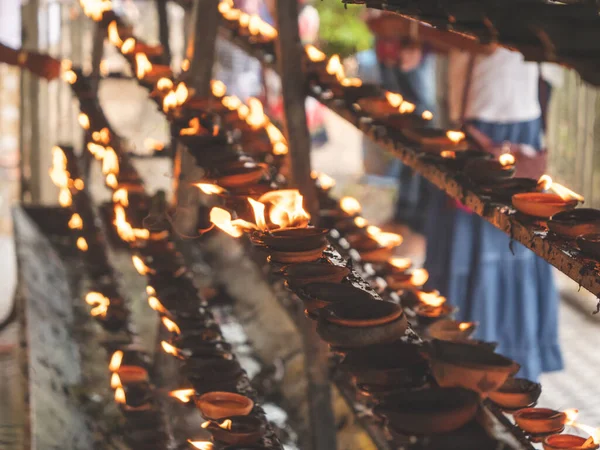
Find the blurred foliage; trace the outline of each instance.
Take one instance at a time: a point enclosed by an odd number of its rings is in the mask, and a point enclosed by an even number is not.
[[[340,0],[326,0],[324,1],[318,1],[314,3],[320,14],[320,47],[328,54],[336,53],[343,57],[347,57],[359,51],[366,50],[372,47],[373,43],[373,38],[368,28],[360,17],[361,12],[364,12],[364,6],[354,6],[350,5],[346,8]]]

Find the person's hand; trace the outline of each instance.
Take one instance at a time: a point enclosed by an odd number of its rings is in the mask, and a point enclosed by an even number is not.
[[[49,56],[36,53],[31,53],[27,52],[26,59],[24,66],[38,76],[51,80],[55,79],[61,75],[61,61]]]
[[[400,69],[404,72],[408,72],[413,70],[417,68],[421,62],[423,56],[422,51],[420,47],[403,47],[400,51]]]

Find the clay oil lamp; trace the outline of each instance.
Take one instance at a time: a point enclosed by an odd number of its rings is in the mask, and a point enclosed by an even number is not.
[[[201,426],[212,434],[214,440],[229,445],[250,445],[258,442],[265,433],[266,429],[264,422],[260,418],[250,415],[243,415],[230,417],[215,421],[207,421]]]
[[[330,75],[327,72],[328,59],[326,54],[314,46],[309,44],[304,46],[305,52],[305,56],[303,60],[303,64],[304,70],[308,79],[317,81]],[[330,81],[334,82],[334,78]]]
[[[600,448],[600,437],[598,431],[592,429],[592,434],[589,438],[568,434],[557,434],[546,437],[543,441],[543,446],[544,450],[595,450]]]
[[[509,179],[497,181],[498,180],[484,181],[480,182],[476,187],[476,191],[497,201],[506,202],[510,202],[513,196],[520,193],[534,193],[537,189],[538,181],[531,178],[509,178]]]
[[[303,286],[312,283],[320,282],[341,283],[344,278],[350,274],[350,269],[346,267],[323,262],[310,262],[302,263],[292,264],[283,269],[283,274],[287,279],[290,285],[295,286]]]
[[[386,118],[393,115],[399,115],[401,111],[405,114],[409,114],[413,112],[415,108],[415,105],[405,101],[402,95],[388,91],[386,91],[383,96],[362,98],[357,101],[358,106],[362,112],[369,116],[377,119]]]
[[[285,228],[271,231],[260,234],[260,238],[269,252],[272,261],[283,263],[295,263],[315,261],[321,257],[323,252],[328,247],[327,234],[329,230],[320,228],[307,227],[309,228]]]
[[[385,418],[391,428],[403,434],[416,435],[421,435],[445,433],[456,430],[464,426],[474,418],[479,406],[479,396],[475,392],[465,389],[453,387],[449,388],[435,388],[420,390],[411,390],[385,399],[375,409],[376,414]]]
[[[445,130],[430,128],[403,128],[402,133],[406,139],[412,142],[417,143],[424,147],[432,150],[441,148],[446,150],[459,151],[468,149],[468,144],[466,136],[462,131]]]
[[[421,291],[417,292],[418,304],[412,308],[417,320],[420,325],[429,325],[434,322],[441,319],[446,319],[454,313],[454,308],[446,302],[446,298],[440,295],[438,291],[426,292]]]
[[[477,324],[473,322],[461,322],[449,319],[443,319],[433,323],[427,327],[427,333],[431,338],[436,339],[450,341],[464,341],[468,339],[475,330]]]
[[[235,416],[247,416],[252,410],[254,406],[254,402],[249,398],[239,394],[228,392],[213,391],[205,393],[196,399],[196,404],[202,415],[205,419],[217,420]]]
[[[358,300],[332,303],[317,311],[319,316],[317,330],[321,338],[333,346],[353,348],[395,341],[403,336],[408,327],[406,317],[399,306],[390,302],[384,302],[373,299],[369,301],[365,300]]]
[[[589,234],[595,234],[600,233],[600,210],[588,208],[580,208],[572,210],[560,212],[552,216],[547,223],[549,230],[555,234],[562,237],[573,239],[580,235]]]
[[[429,277],[427,270],[423,269],[417,269],[410,272],[402,272],[398,271],[384,277],[389,288],[394,290],[407,289],[413,289],[422,287],[427,281]]]
[[[314,180],[317,187],[320,195],[327,197],[327,194],[332,190],[336,183],[335,179],[324,173],[312,170],[311,173],[311,178]]]
[[[536,403],[541,393],[542,388],[540,384],[523,378],[514,378],[510,377],[498,390],[489,393],[489,399],[505,410],[516,410],[531,407]]]
[[[407,272],[412,266],[412,262],[409,258],[395,257],[390,258],[382,265],[381,270],[384,273],[399,274],[403,274]]]
[[[538,189],[545,192],[519,193],[512,196],[512,204],[516,210],[523,214],[541,219],[547,219],[563,211],[571,210],[577,206],[579,202],[583,202],[584,198],[580,195],[559,184],[554,182],[549,176],[543,175],[538,182]],[[554,192],[546,192],[551,189]]]
[[[489,393],[501,387],[508,378],[519,370],[520,366],[512,360],[477,346],[447,341],[433,340],[428,350],[432,374],[440,386],[449,387],[457,386],[466,388],[479,393],[482,397],[486,397]]]
[[[370,225],[356,233],[347,236],[347,240],[354,249],[358,251],[363,261],[368,262],[384,262],[389,260],[393,249],[402,243],[403,239],[401,235],[394,233],[382,231],[379,227]]]
[[[360,212],[362,208],[359,201],[353,197],[347,196],[339,200],[339,209],[338,207],[322,210],[320,212],[320,223],[324,226],[330,228],[334,228],[343,233],[349,230],[355,230],[359,228],[354,221],[356,217]]]
[[[353,301],[373,301],[372,295],[368,292],[348,284],[332,282],[313,282],[296,288],[297,293],[303,301],[309,314],[313,313],[318,309],[322,308],[328,305],[340,302]]]
[[[558,411],[546,408],[524,408],[513,413],[513,417],[517,425],[526,432],[532,435],[540,435],[557,434],[563,431],[565,425],[571,423],[577,415],[577,410]]]
[[[225,390],[221,388],[227,385],[228,389],[234,389],[243,371],[239,363],[235,360],[219,358],[212,359],[191,357],[186,360],[182,367],[182,371],[186,375],[197,392],[205,392],[211,388]]]
[[[425,384],[428,371],[428,363],[421,354],[419,346],[398,341],[394,343],[373,345],[358,349],[350,350],[338,367],[342,371],[351,375],[357,385],[362,385],[382,387],[409,388],[419,387]]]
[[[581,251],[588,255],[592,256],[596,258],[600,258],[600,233],[595,234],[586,234],[578,236],[576,239],[577,244]]]
[[[504,153],[497,159],[474,159],[467,162],[464,167],[463,171],[470,179],[477,183],[484,182],[488,182],[491,180],[504,180],[512,178],[516,171],[515,159],[513,155],[509,153]]]

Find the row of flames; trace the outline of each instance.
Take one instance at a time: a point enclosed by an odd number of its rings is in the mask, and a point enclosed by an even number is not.
[[[277,38],[278,34],[277,30],[272,26],[263,20],[256,14],[249,15],[241,10],[234,7],[234,0],[221,0],[218,6],[218,9],[222,16],[228,21],[237,22],[238,28],[244,32],[252,36],[259,37],[263,40],[267,41],[271,41]]]

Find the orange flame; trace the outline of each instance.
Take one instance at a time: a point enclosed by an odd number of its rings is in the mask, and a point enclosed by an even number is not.
[[[344,78],[339,81],[341,82],[342,86],[349,87],[358,87],[362,86],[363,83],[361,79],[352,77],[353,78]]]
[[[359,217],[355,217],[354,222],[356,226],[360,228],[364,228],[368,226],[368,221],[364,217],[358,216]]]
[[[104,154],[106,150],[103,146],[95,143],[91,142],[87,144],[87,148],[90,153],[95,157],[95,159],[99,160],[103,159]]]
[[[129,204],[128,197],[128,192],[125,188],[121,188],[116,190],[113,194],[112,199],[113,203],[119,203],[126,208]]]
[[[448,150],[445,150],[440,153],[440,154],[443,158],[450,159],[455,159],[456,157],[456,152]]]
[[[148,296],[148,301],[149,305],[153,310],[158,312],[162,314],[167,314],[168,310],[165,308],[157,297],[153,295]]]
[[[550,176],[546,175],[542,175],[538,181],[538,189],[543,190],[550,190],[560,196],[563,200],[567,201],[576,200],[580,202],[584,202],[584,197],[577,193],[558,183],[554,182]]]
[[[134,38],[130,37],[131,38],[126,39],[122,45],[121,48],[121,52],[124,54],[128,54],[132,53],[135,49],[136,45],[136,41]]]
[[[218,195],[226,193],[227,191],[223,188],[215,184],[203,183],[197,183],[193,185],[197,187],[202,191],[202,192],[208,195]]]
[[[433,113],[427,110],[426,110],[422,113],[421,117],[425,120],[429,121],[433,119]]]
[[[569,409],[565,410],[562,412],[565,414],[566,418],[565,424],[568,425],[573,425],[577,419],[579,415],[579,410],[574,408]]]
[[[116,153],[112,147],[107,147],[102,160],[102,171],[104,175],[111,173],[115,174],[115,175],[119,174],[119,162],[118,157]]]
[[[115,397],[114,395],[115,401],[116,403],[121,404],[126,404],[126,397],[124,389],[122,387],[118,387],[115,391]]]
[[[399,246],[403,241],[403,237],[400,235],[395,233],[387,232],[382,231],[379,227],[373,226],[368,226],[366,230],[370,237],[377,241],[380,246],[389,248]]]
[[[273,147],[273,153],[276,155],[283,155],[288,153],[287,141],[280,130],[276,126],[269,122],[265,125],[265,130]]]
[[[265,210],[266,206],[262,203],[255,200],[249,197],[247,199],[251,206],[253,210],[256,224],[259,230],[266,231],[268,230],[265,217]]]
[[[136,53],[135,57],[136,63],[136,75],[138,79],[143,79],[147,74],[151,72],[153,67],[151,63],[145,53]]]
[[[127,242],[131,242],[135,241],[135,234],[131,225],[127,222],[125,210],[121,204],[117,204],[114,208],[115,218],[113,223],[116,227],[119,237],[123,240]]]
[[[353,197],[345,196],[340,201],[340,207],[346,214],[351,215],[359,214],[362,208],[358,200]]]
[[[457,144],[466,138],[465,133],[458,131],[456,131],[450,130],[446,132],[446,136],[447,136],[449,140],[456,144]]]
[[[95,307],[89,312],[93,316],[100,316],[104,317],[106,315],[110,301],[109,299],[100,293],[96,292],[89,292],[85,299],[86,303]]]
[[[71,206],[72,202],[72,196],[68,188],[61,188],[59,192],[59,205],[62,207],[67,207]]]
[[[174,356],[179,357],[180,353],[179,349],[175,347],[167,342],[163,340],[162,342],[161,340],[161,346],[162,348],[165,352]]]
[[[169,396],[175,398],[179,400],[183,403],[189,403],[191,399],[191,397],[195,394],[195,390],[193,389],[180,389],[178,390],[170,391]]]
[[[539,190],[543,191],[548,190],[553,183],[552,179],[549,175],[545,174],[538,179],[537,186]]]
[[[258,129],[264,127],[268,123],[268,119],[264,113],[262,102],[256,98],[252,97],[248,99],[248,103],[250,111],[248,116],[246,118],[246,123],[254,129]]]
[[[145,275],[155,273],[155,271],[147,266],[146,265],[140,257],[136,255],[132,255],[132,261],[134,266],[140,275]]]
[[[238,109],[242,104],[241,100],[236,96],[225,96],[221,101],[223,105],[224,106],[228,109],[232,111]]]
[[[194,447],[200,450],[213,450],[214,448],[214,444],[208,441],[193,441],[188,439],[188,442]]]
[[[119,350],[117,350],[112,354],[109,365],[109,371],[114,372],[118,371],[121,366],[123,359],[124,355],[123,351]]]
[[[108,38],[110,42],[114,45],[119,48],[121,48],[123,44],[123,42],[119,35],[117,22],[115,20],[111,22],[110,23],[108,27]]]
[[[163,102],[163,112],[167,113],[172,109],[174,109],[177,105],[177,97],[175,91],[171,91],[164,97]]]
[[[199,135],[201,130],[201,126],[200,123],[199,118],[195,117],[189,121],[189,128],[185,128],[180,130],[180,135],[183,136],[187,135],[190,136]]]
[[[189,90],[184,82],[180,82],[177,86],[176,91],[175,89],[175,94],[178,106],[179,105],[183,105],[187,100],[189,96]]]
[[[108,186],[113,189],[116,189],[118,186],[118,181],[115,174],[113,173],[111,173],[107,175],[105,181],[107,186]]]
[[[592,445],[596,445],[600,444],[600,428],[596,428],[586,425],[577,423],[573,423],[572,426],[573,426],[589,434],[590,434],[590,438],[583,444],[582,448],[587,448],[584,446],[589,445],[592,449]]]
[[[72,85],[75,84],[78,78],[75,72],[71,70],[69,70],[64,73],[63,74],[63,80]]]
[[[418,297],[422,303],[432,307],[438,307],[442,305],[446,302],[446,297],[440,296],[438,291],[434,291],[432,292],[418,292]]]
[[[309,44],[305,46],[305,51],[309,59],[314,62],[321,62],[325,60],[326,58],[326,54],[314,46]]]
[[[84,130],[88,130],[90,127],[90,121],[88,115],[82,112],[78,114],[78,122],[80,125]]]
[[[412,266],[412,262],[409,258],[393,257],[388,260],[388,263],[394,267],[398,269],[403,271],[408,269]]]
[[[167,328],[167,330],[173,333],[177,334],[181,334],[181,330],[180,329],[176,323],[170,319],[166,317],[163,317],[162,320],[163,325]]]
[[[411,276],[410,283],[414,286],[418,286],[416,287],[422,286],[426,283],[429,278],[429,274],[427,270],[422,268],[421,269],[417,269],[413,271]]]
[[[73,181],[73,185],[76,189],[80,191],[84,189],[85,185],[83,180],[78,178]]]
[[[259,198],[259,202],[271,205],[269,216],[270,221],[281,228],[290,227],[303,227],[307,226],[311,216],[303,209],[303,197],[297,189],[281,189],[283,190],[272,191],[265,193]]]
[[[74,213],[71,217],[68,223],[68,227],[71,229],[77,229],[81,230],[83,227],[83,222],[81,217],[78,213]]]
[[[80,4],[83,9],[85,15],[91,19],[97,22],[101,21],[103,17],[104,12],[112,10],[112,4],[111,0],[80,0]]]
[[[400,106],[398,111],[402,114],[407,114],[412,113],[416,109],[416,105],[412,103],[405,101],[403,101]]]
[[[236,227],[232,225],[232,220],[231,214],[227,211],[223,209],[218,207],[213,207],[210,212],[210,221],[216,226],[227,233],[234,237],[238,237],[242,236],[243,232],[241,229]]]
[[[96,131],[92,133],[92,139],[96,142],[98,142],[102,144],[107,145],[110,143],[110,131],[106,126],[99,131]]]
[[[504,153],[499,156],[498,160],[500,164],[504,167],[509,166],[511,166],[515,164],[515,158],[512,154],[508,153]]]
[[[78,249],[84,252],[87,252],[88,248],[88,245],[86,239],[83,237],[79,237],[77,240],[76,244]]]
[[[218,80],[212,80],[211,83],[211,91],[213,95],[214,96],[219,98],[224,97],[227,91],[227,87],[222,81]]]
[[[402,95],[392,92],[388,91],[384,94],[388,102],[391,106],[395,108],[399,108],[401,104],[402,104],[404,100]]]
[[[112,374],[111,378],[110,385],[112,389],[122,388],[123,386],[120,378],[118,374],[116,372]]]
[[[246,120],[246,119],[250,113],[250,110],[248,106],[244,104],[241,104],[237,109],[239,119],[242,120]]]
[[[461,331],[465,331],[472,327],[473,325],[473,323],[471,322],[463,322],[458,325],[459,330]]]
[[[146,149],[148,149],[156,151],[160,151],[164,150],[165,146],[165,144],[156,140],[152,138],[146,138],[144,141],[144,145]]]
[[[184,72],[188,71],[190,69],[191,65],[190,60],[188,59],[184,59],[181,64],[181,70]]]
[[[339,55],[336,54],[331,57],[328,62],[326,68],[326,72],[331,75],[336,76],[339,82],[345,78],[345,71],[340,59]]]
[[[250,33],[254,36],[259,35],[268,40],[273,40],[279,35],[276,29],[256,15],[252,15],[248,23],[248,29]]]
[[[311,171],[311,178],[317,180],[321,188],[321,189],[326,190],[330,189],[334,187],[336,183],[335,179],[324,173],[315,171]]]
[[[153,286],[147,285],[146,287],[146,291],[147,295],[151,296],[156,295],[156,291]]]
[[[161,77],[157,82],[156,87],[159,91],[167,91],[171,90],[174,86],[173,81],[170,79],[165,77]]]

